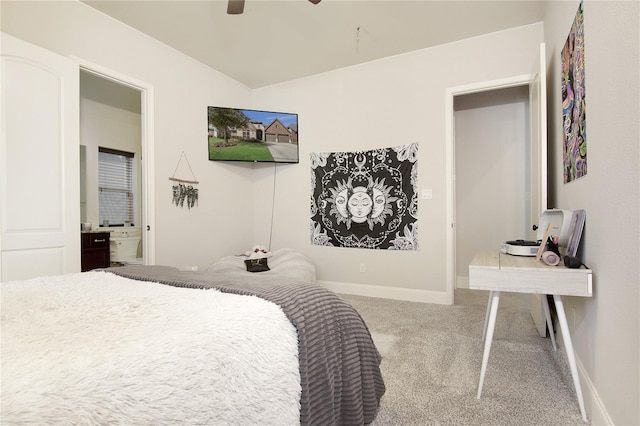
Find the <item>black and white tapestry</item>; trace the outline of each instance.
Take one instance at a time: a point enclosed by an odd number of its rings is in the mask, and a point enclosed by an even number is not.
[[[396,147],[354,152],[311,153],[311,241],[313,245],[375,249],[418,250],[417,209],[418,205],[417,172],[418,144],[413,143]]]

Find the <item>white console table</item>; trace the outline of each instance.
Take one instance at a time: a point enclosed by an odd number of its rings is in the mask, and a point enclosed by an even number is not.
[[[571,338],[561,296],[571,296],[592,297],[592,271],[583,267],[571,270],[563,265],[555,266],[548,266],[534,257],[515,256],[495,251],[485,251],[476,254],[469,266],[469,289],[486,290],[490,292],[483,334],[485,344],[477,396],[480,399],[493,337],[500,295],[501,292],[529,293],[547,295],[553,295],[559,322],[563,337],[569,365],[582,418],[586,423],[587,419]],[[556,345],[547,299],[543,297],[543,306],[554,349]]]

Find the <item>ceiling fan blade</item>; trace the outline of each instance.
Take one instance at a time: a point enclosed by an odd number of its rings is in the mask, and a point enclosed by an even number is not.
[[[308,0],[315,5],[319,3],[321,0]]]
[[[228,1],[227,13],[233,15],[238,14],[242,14],[243,12],[245,0],[228,0]]]

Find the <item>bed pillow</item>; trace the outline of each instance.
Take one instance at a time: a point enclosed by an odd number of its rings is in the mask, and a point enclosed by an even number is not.
[[[258,259],[248,259],[244,261],[246,268],[248,272],[260,272],[269,271],[270,269],[267,262],[267,258],[262,258]]]
[[[232,276],[247,276],[249,274],[257,279],[261,279],[268,276],[278,276],[284,278],[296,279],[302,282],[316,282],[316,276],[315,266],[308,257],[297,251],[291,248],[283,248],[273,251],[273,256],[268,259],[268,264],[269,270],[259,274],[250,274],[245,263],[246,257],[240,255],[223,257],[212,264],[205,270],[205,274],[211,274],[217,277]]]

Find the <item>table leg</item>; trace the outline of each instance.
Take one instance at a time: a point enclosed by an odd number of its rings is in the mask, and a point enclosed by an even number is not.
[[[562,300],[560,295],[554,295],[554,300],[562,334],[571,373],[583,421],[587,422],[587,418],[584,405],[580,382],[578,374],[574,351],[571,339],[568,325],[564,309]]]
[[[547,298],[547,295],[542,295],[544,312],[545,314],[547,326],[550,334],[554,351],[558,349],[557,348],[554,330],[553,325],[551,318],[549,306]]]
[[[486,336],[487,328],[492,302],[493,291],[490,291],[488,300],[487,304],[487,308],[486,312],[484,325],[482,337],[482,341],[485,341]]]
[[[481,371],[479,384],[478,388],[477,399],[480,399],[482,391],[485,374],[491,347],[495,326],[499,302],[500,292],[498,291],[491,291],[489,303],[490,308],[487,327],[485,327],[487,332],[484,349]]]

